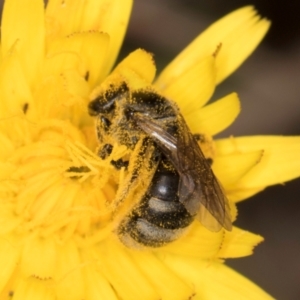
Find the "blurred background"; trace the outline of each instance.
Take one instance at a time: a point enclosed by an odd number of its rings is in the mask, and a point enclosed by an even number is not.
[[[261,15],[271,20],[272,24],[271,30],[254,54],[228,79],[218,87],[218,95],[222,96],[235,90],[240,96],[242,107],[242,112],[234,124],[221,135],[224,136],[232,135],[237,136],[242,135],[269,134],[300,135],[300,36],[300,1],[282,1],[254,0],[250,2],[241,0],[221,1],[213,0],[208,1],[200,0],[135,0],[132,16],[122,52],[121,58],[137,48],[143,48],[154,53],[159,71],[185,47],[189,42],[214,21],[235,9],[250,4],[254,5]],[[300,298],[300,179],[278,186],[270,187],[263,192],[250,199],[239,204],[239,214],[236,225],[265,237],[265,241],[255,249],[254,255],[244,258],[228,260],[229,265],[255,282],[269,293],[276,299],[296,300]]]

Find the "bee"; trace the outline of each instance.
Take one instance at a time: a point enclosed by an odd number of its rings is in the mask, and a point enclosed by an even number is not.
[[[197,142],[197,138],[192,134],[178,108],[176,104],[151,89],[144,89],[131,91],[125,82],[118,86],[114,86],[98,95],[88,105],[90,115],[97,117],[97,134],[100,144],[99,155],[101,159],[108,159],[115,144],[124,145],[134,153],[128,161],[121,158],[117,160],[111,160],[111,164],[118,169],[125,168],[128,172],[122,191],[116,198],[117,208],[123,203],[131,190],[146,186],[145,191],[139,195],[131,209],[124,216],[120,221],[116,232],[122,242],[128,246],[136,246],[159,247],[177,240],[196,219],[209,230],[215,232],[224,228],[230,231],[232,226],[228,201],[208,162],[204,156]]]

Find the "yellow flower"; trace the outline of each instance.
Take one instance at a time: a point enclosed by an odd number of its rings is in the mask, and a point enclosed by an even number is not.
[[[262,237],[234,227],[232,231],[211,232],[197,222],[193,222],[189,231],[175,242],[159,248],[132,249],[123,245],[114,231],[119,221],[114,212],[114,200],[126,178],[126,169],[116,170],[107,159],[102,161],[95,153],[98,146],[94,121],[87,111],[88,102],[98,93],[126,80],[132,90],[150,87],[155,75],[155,66],[150,55],[141,49],[133,52],[110,73],[122,42],[130,14],[132,0],[93,0],[89,1],[69,0],[50,0],[44,10],[43,0],[6,0],[2,17],[1,36],[0,91],[0,139],[2,147],[0,155],[0,224],[0,299],[87,299],[263,299],[272,298],[248,280],[224,265],[223,259],[250,255],[254,246],[262,241]],[[216,86],[236,69],[256,47],[269,27],[269,22],[261,19],[251,7],[245,7],[230,14],[213,25],[203,33],[162,72],[151,87],[163,95],[177,102],[192,132],[202,134],[202,148],[206,156],[212,159],[214,171],[232,203],[231,210],[232,218],[236,217],[235,202],[246,198],[273,184],[284,182],[300,175],[300,137],[242,137],[213,141],[211,137],[229,125],[239,113],[239,101],[234,93],[212,104],[204,106],[213,93]],[[133,154],[124,146],[115,146],[111,155],[111,159]]]

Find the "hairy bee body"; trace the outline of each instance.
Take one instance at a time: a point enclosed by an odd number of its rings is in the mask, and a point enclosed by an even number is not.
[[[121,223],[118,229],[119,236],[126,245],[131,245],[133,240],[143,245],[153,247],[157,247],[176,240],[191,223],[194,219],[179,200],[178,191],[179,175],[166,158],[161,158],[152,180],[146,193],[140,202]]]
[[[117,168],[131,166],[127,182],[128,186],[125,186],[121,198],[116,200],[117,206],[122,205],[130,189],[134,186],[138,188],[143,179],[142,170],[146,168],[149,174],[148,179],[146,191],[122,220],[116,230],[121,241],[126,245],[130,246],[134,244],[152,247],[158,247],[178,239],[194,220],[197,217],[203,225],[213,231],[218,231],[223,227],[228,230],[232,229],[228,203],[209,165],[201,151],[195,138],[191,133],[175,104],[151,90],[142,90],[130,92],[125,83],[124,84],[117,88],[97,96],[89,105],[89,111],[91,115],[97,116],[97,132],[99,141],[103,145],[99,152],[99,156],[103,159],[109,159],[114,143],[125,145],[135,153],[136,160],[127,162],[121,158],[110,162]],[[141,140],[143,146],[138,149],[137,145]]]

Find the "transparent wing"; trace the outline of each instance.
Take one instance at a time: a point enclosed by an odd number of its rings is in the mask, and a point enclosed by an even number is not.
[[[135,114],[135,120],[140,128],[155,140],[161,150],[172,163],[180,175],[179,192],[179,199],[184,205],[191,215],[195,215],[203,225],[212,231],[218,231],[223,227],[228,230],[232,229],[229,204],[223,191],[210,166],[204,156],[198,144],[181,115],[177,115],[179,132],[176,138],[167,132],[163,127],[162,123],[147,116],[142,114]]]

